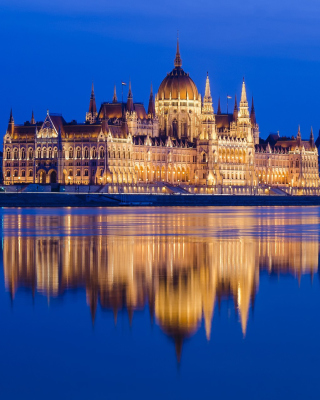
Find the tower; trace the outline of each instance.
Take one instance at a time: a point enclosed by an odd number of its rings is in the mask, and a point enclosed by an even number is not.
[[[134,111],[133,102],[133,98],[131,86],[131,79],[129,82],[129,90],[128,95],[126,108],[129,113],[130,111],[130,113]]]
[[[313,128],[311,126],[310,138],[309,140],[311,147],[314,147],[315,145],[313,132]]]
[[[31,125],[35,125],[36,123],[34,116],[34,113],[32,109],[32,113],[31,122],[30,120]]]
[[[155,106],[153,94],[153,90],[152,83],[151,84],[150,95],[149,99],[148,110],[148,115],[152,116],[150,117],[153,118],[154,118],[155,114]]]
[[[259,127],[256,121],[256,117],[254,103],[253,96],[252,98],[252,103],[250,117],[252,129],[254,141],[254,144],[259,144]]]
[[[92,81],[92,87],[90,99],[89,108],[88,112],[86,114],[86,122],[88,122],[92,124],[95,123],[98,115],[96,105],[94,89],[94,85]]]
[[[238,119],[242,120],[242,122],[249,122],[249,112],[248,103],[247,99],[245,81],[243,77],[242,89],[239,111]]]
[[[238,110],[237,99],[237,95],[235,95],[235,101],[233,115],[233,122],[237,122],[238,116]]]
[[[10,113],[8,128],[8,131],[10,135],[13,135],[14,131],[14,120],[13,118],[12,107]]]
[[[114,85],[114,91],[113,98],[112,102],[115,103],[117,103],[118,102],[116,92],[116,85]]]
[[[209,75],[207,74],[205,88],[205,93],[203,99],[201,116],[202,126],[202,130],[200,138],[205,139],[211,139],[215,138],[215,117],[214,112],[210,87]]]

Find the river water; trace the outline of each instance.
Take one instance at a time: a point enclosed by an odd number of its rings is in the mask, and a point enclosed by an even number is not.
[[[210,208],[203,208],[21,209],[1,209],[0,334],[0,399],[201,399],[205,398],[230,399],[319,399],[320,325],[319,236],[320,207]]]

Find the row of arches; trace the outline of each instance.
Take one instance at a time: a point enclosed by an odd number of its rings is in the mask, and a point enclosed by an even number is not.
[[[228,163],[246,163],[247,158],[246,157],[246,151],[245,149],[231,148],[220,148],[218,152],[219,161],[221,162]]]
[[[83,147],[82,149],[79,145],[75,148],[70,146],[67,150],[64,146],[62,152],[62,158],[72,159],[76,158],[77,159],[85,158],[84,159],[104,158],[105,156],[105,151],[104,147],[100,147],[98,150],[96,147],[92,147],[90,150],[88,146]]]

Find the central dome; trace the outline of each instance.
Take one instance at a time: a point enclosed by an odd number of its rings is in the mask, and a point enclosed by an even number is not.
[[[197,100],[199,95],[197,88],[195,84],[188,74],[181,68],[182,62],[180,55],[179,48],[179,42],[177,42],[177,51],[174,63],[175,67],[165,78],[160,85],[158,93],[158,99],[170,99],[170,93],[171,95],[171,99],[175,99],[175,100],[179,98],[178,94],[180,91],[180,99],[183,100],[189,99],[190,100]]]

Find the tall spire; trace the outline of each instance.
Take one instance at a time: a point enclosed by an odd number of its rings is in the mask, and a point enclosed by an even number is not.
[[[179,43],[179,36],[177,36],[177,47],[175,61],[174,59],[174,64],[175,68],[181,68],[182,64],[182,60],[180,56]]]
[[[220,98],[219,96],[218,105],[217,114],[221,114],[221,107],[220,102]]]
[[[310,138],[309,140],[312,147],[314,147],[315,143],[314,140],[313,129],[311,126]]]
[[[150,114],[152,119],[155,115],[155,106],[153,94],[153,89],[152,84],[151,82],[151,87],[149,101],[148,110],[148,114]]]
[[[301,137],[300,124],[298,127],[297,139],[301,139]]]
[[[207,73],[206,81],[205,90],[205,98],[211,99],[211,95],[210,84],[208,72]]]
[[[92,87],[90,99],[89,108],[87,113],[86,114],[86,121],[90,123],[95,123],[98,115],[97,113],[96,102],[95,100],[94,85],[92,81]]]
[[[36,124],[34,116],[34,112],[32,109],[32,115],[30,123],[33,125],[35,125]]]
[[[243,77],[242,90],[240,103],[239,118],[245,118],[245,119],[249,118],[249,114],[248,103],[247,99],[245,81]]]
[[[116,89],[116,85],[114,85],[114,89],[113,100],[112,101],[113,103],[117,103],[118,99],[117,101]]]
[[[251,112],[250,117],[252,126],[256,125],[256,118],[254,104],[253,95],[252,97],[252,101]]]
[[[205,116],[206,114],[206,122],[207,120],[208,115],[214,115],[213,107],[212,102],[212,98],[211,94],[209,76],[207,71],[206,83],[205,88],[205,94],[203,98],[202,112]]]
[[[14,123],[13,114],[12,109],[11,107],[10,114],[9,123]]]
[[[11,108],[9,121],[8,128],[8,132],[12,135],[14,132],[14,121],[13,117],[12,108]]]
[[[97,112],[95,99],[94,86],[93,81],[92,83],[92,87],[90,99],[89,108],[89,113],[93,114],[92,115],[92,116]]]
[[[246,89],[244,76],[243,78],[242,89],[241,98],[241,102],[247,102]]]
[[[237,96],[235,93],[235,101],[233,115],[233,121],[236,122],[238,117],[238,107],[237,100]]]
[[[129,81],[129,88],[127,102],[127,111],[132,112],[133,112],[134,107],[133,106],[133,98],[131,86],[131,78]]]

